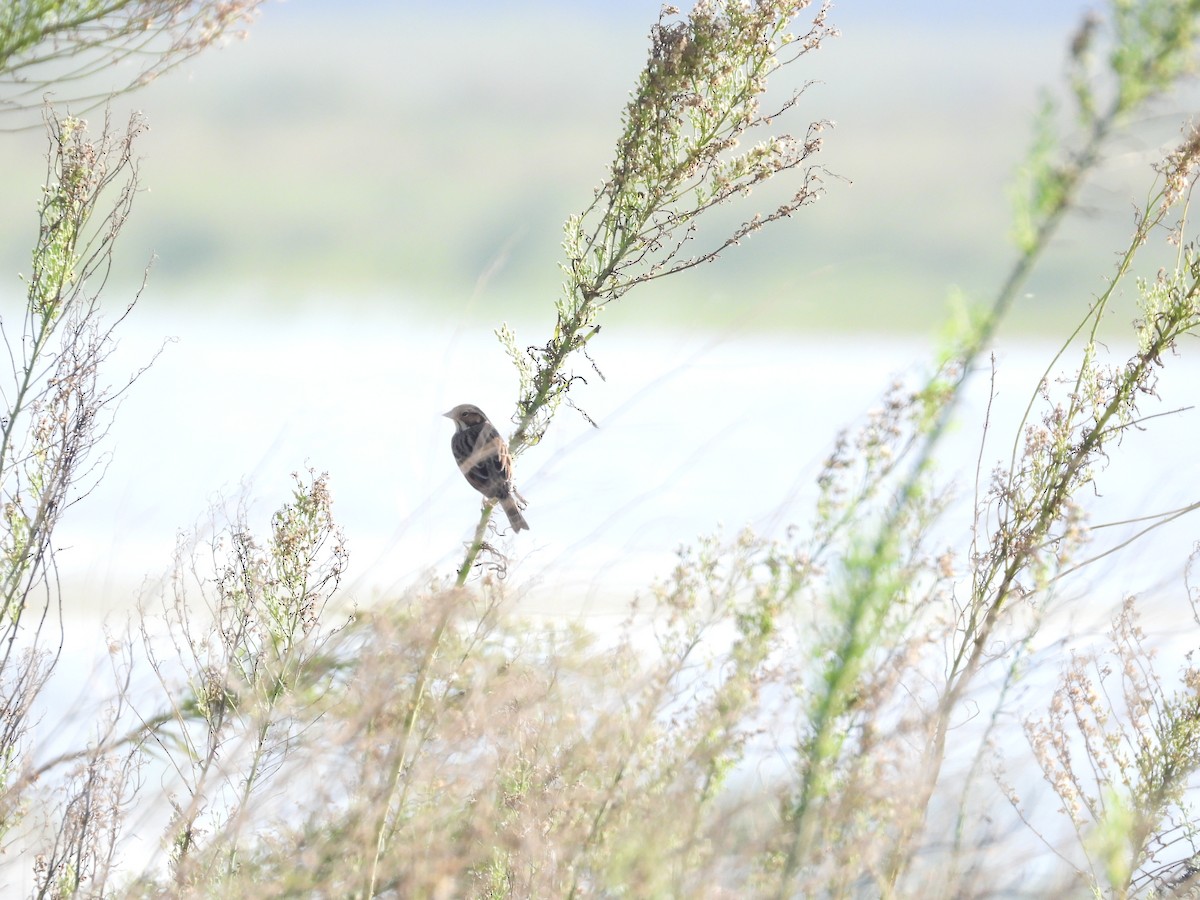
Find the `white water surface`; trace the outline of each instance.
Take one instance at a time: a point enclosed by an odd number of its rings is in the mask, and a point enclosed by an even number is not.
[[[115,382],[144,363],[171,337],[159,359],[126,396],[109,436],[105,478],[65,519],[57,542],[64,592],[66,651],[47,695],[43,751],[81,744],[94,729],[93,712],[114,689],[105,628],[120,632],[139,600],[156,607],[180,532],[212,528],[212,508],[248,503],[251,528],[265,538],[272,510],[291,495],[290,473],[308,466],[330,473],[336,518],[345,531],[352,558],[344,599],[361,607],[398,597],[432,577],[452,574],[477,517],[479,499],[457,472],[448,448],[452,427],[440,414],[460,402],[476,402],[503,429],[517,380],[493,336],[380,315],[366,321],[331,315],[232,323],[151,313],[130,319],[110,371]],[[516,472],[533,530],[499,541],[512,560],[508,581],[523,611],[608,626],[637,591],[671,570],[675,549],[719,528],[730,537],[745,525],[775,537],[810,518],[816,478],[839,429],[862,421],[896,377],[916,381],[929,367],[933,342],[914,338],[694,333],[622,333],[613,327],[591,349],[605,380],[588,369],[572,394],[599,427],[564,408],[544,442],[519,459]],[[1022,688],[1044,706],[1066,653],[1056,635],[1097,640],[1126,593],[1162,595],[1146,608],[1146,630],[1169,652],[1159,670],[1198,643],[1180,574],[1200,527],[1187,515],[1089,569],[1044,634],[1042,664]],[[1200,365],[1187,345],[1184,355],[1166,360],[1156,396],[1142,402],[1143,416],[1184,408],[1125,435],[1087,501],[1094,525],[1133,519],[1200,500],[1200,412]],[[998,346],[993,369],[979,372],[941,458],[939,477],[960,487],[937,535],[949,546],[967,546],[975,479],[1011,454],[1015,429],[1058,346],[1044,341]],[[1013,776],[1032,803],[1053,804],[1034,769]],[[1097,529],[1095,552],[1118,545],[1144,525]],[[154,859],[156,826],[146,828],[145,860]],[[1030,873],[1049,860],[1028,846]],[[1076,363],[1068,355],[1050,376],[1067,375]],[[534,343],[534,329],[519,329],[519,340]],[[1116,365],[1129,354],[1111,347]]]

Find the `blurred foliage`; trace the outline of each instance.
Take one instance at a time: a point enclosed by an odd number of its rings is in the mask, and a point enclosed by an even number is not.
[[[111,94],[136,89],[248,24],[260,0],[105,0],[10,0],[0,7],[0,112],[7,127],[31,127],[27,112],[40,108],[48,97],[93,109],[102,106]]]

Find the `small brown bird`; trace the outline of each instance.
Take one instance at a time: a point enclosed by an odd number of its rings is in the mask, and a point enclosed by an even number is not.
[[[461,471],[469,484],[486,497],[499,502],[507,516],[513,530],[517,532],[530,529],[513,496],[518,496],[512,483],[512,461],[505,441],[481,410],[472,404],[462,404],[443,414],[455,422],[455,432],[451,440],[452,451]]]

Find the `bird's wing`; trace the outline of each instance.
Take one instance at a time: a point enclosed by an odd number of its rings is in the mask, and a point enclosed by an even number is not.
[[[457,433],[452,441],[452,448],[460,469],[469,482],[478,490],[490,496],[497,496],[501,493],[507,493],[508,484],[511,479],[511,462],[507,448],[499,433],[492,427],[486,426],[475,433],[468,431]]]

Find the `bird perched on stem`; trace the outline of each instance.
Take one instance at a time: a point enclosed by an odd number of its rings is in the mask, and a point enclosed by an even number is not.
[[[452,451],[460,469],[468,483],[487,498],[498,502],[503,509],[514,531],[528,530],[529,526],[523,516],[517,503],[518,495],[512,483],[512,463],[506,442],[480,409],[472,404],[461,404],[443,415],[455,422],[455,432],[451,440]]]

